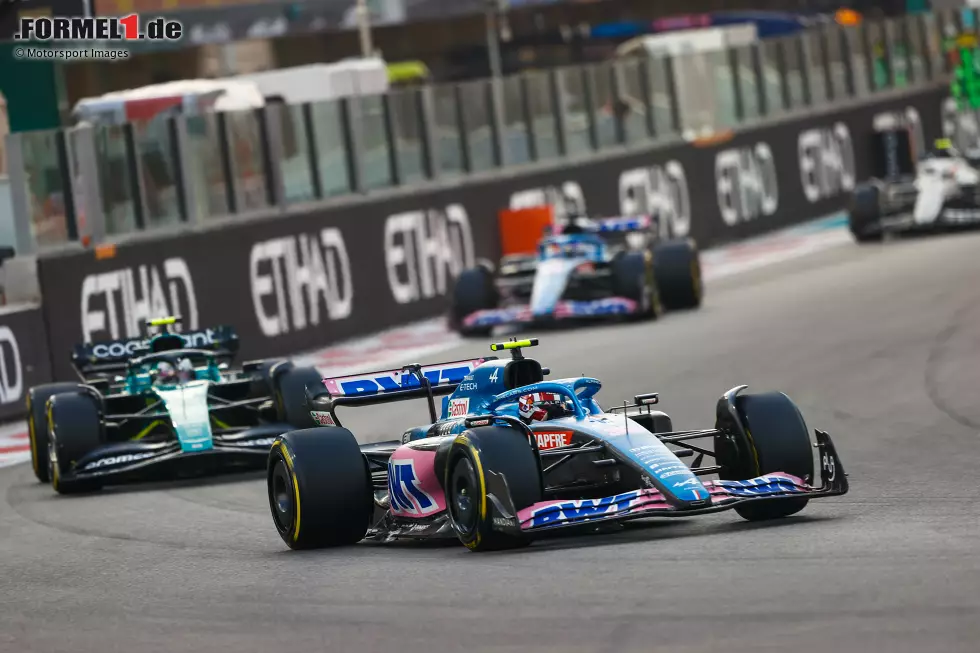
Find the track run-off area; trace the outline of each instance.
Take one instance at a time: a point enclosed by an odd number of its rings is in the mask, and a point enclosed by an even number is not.
[[[858,247],[840,229],[826,229],[789,244],[705,253],[707,292],[702,309],[650,322],[520,334],[542,340],[526,353],[552,369],[552,378],[587,374],[603,381],[600,403],[610,407],[641,392],[657,391],[676,428],[710,428],[718,396],[735,385],[748,384],[751,391],[783,390],[798,403],[809,426],[832,434],[851,482],[850,494],[811,502],[797,517],[752,526],[732,512],[684,519],[636,522],[619,530],[542,540],[515,553],[474,554],[457,544],[361,544],[343,550],[289,552],[272,526],[263,474],[108,489],[94,496],[62,497],[35,481],[28,464],[0,468],[0,651],[31,653],[346,651],[418,653],[469,651],[590,653],[826,651],[845,653],[976,653],[980,648],[980,288],[980,234],[952,235]],[[391,336],[301,357],[331,371],[490,355],[488,342],[451,339],[432,326],[412,338]],[[340,412],[362,440],[395,439],[407,427],[427,420],[424,401]]]

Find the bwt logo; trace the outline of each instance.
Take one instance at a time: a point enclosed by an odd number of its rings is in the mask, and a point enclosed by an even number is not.
[[[619,177],[619,193],[620,213],[625,216],[650,215],[659,220],[660,233],[664,238],[684,237],[689,234],[691,226],[691,204],[685,170],[680,162],[673,160],[662,166],[658,165],[624,171]]]
[[[566,521],[586,520],[617,513],[627,510],[640,498],[638,490],[619,495],[595,500],[588,499],[571,501],[545,507],[538,510],[532,515],[531,526],[536,527]]]
[[[340,320],[350,317],[352,310],[353,289],[350,261],[342,234],[338,228],[326,228],[317,234],[303,234],[278,238],[253,244],[250,256],[250,281],[254,311],[262,333],[268,337],[276,337],[294,331],[300,331],[321,324],[323,307],[329,320]]]
[[[734,226],[740,222],[753,220],[763,216],[773,215],[778,208],[779,198],[778,178],[773,154],[769,145],[764,142],[759,142],[752,148],[730,149],[719,152],[715,159],[715,174],[719,209],[723,220],[729,226]]]
[[[546,206],[552,206],[555,220],[561,223],[565,222],[569,216],[585,215],[587,210],[584,193],[580,185],[574,181],[566,181],[559,186],[548,186],[523,190],[513,193],[510,199],[509,206],[510,210],[516,210]]]
[[[384,253],[389,285],[394,298],[400,305],[447,294],[450,279],[457,277],[463,270],[475,265],[474,247],[470,223],[465,208],[459,204],[452,204],[443,211],[434,209],[411,211],[389,216],[384,225]]]
[[[17,339],[10,327],[0,325],[0,403],[5,404],[17,403],[21,400],[24,388],[23,367]]]
[[[434,498],[422,488],[412,460],[390,460],[388,466],[388,488],[392,513],[407,514],[415,516],[423,516],[437,512],[439,508]]]
[[[340,388],[343,396],[356,396],[376,394],[421,387],[421,384],[414,374],[389,372],[382,376],[366,377],[347,379],[340,382]],[[433,387],[442,384],[453,384],[461,382],[472,370],[469,366],[454,367],[423,371],[423,375]]]
[[[83,280],[81,292],[81,309],[82,331],[85,342],[140,337],[146,320],[161,315],[180,315],[184,318],[183,327],[195,331],[198,327],[198,309],[193,280],[187,263],[181,258],[168,258],[160,265],[149,264],[90,275]]]
[[[829,129],[813,129],[800,132],[798,139],[798,152],[802,185],[808,201],[812,203],[835,197],[843,193],[854,189],[856,173],[852,139],[846,124],[839,122]]]

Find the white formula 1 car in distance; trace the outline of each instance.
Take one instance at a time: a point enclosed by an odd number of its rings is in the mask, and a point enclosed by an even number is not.
[[[928,153],[917,163],[915,174],[887,179],[873,179],[854,189],[850,208],[849,227],[858,243],[881,242],[887,234],[937,232],[968,227],[980,227],[980,152],[960,153],[947,138],[936,141],[934,150]]]

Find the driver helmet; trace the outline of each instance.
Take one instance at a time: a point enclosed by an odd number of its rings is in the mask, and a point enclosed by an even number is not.
[[[527,424],[537,421],[545,421],[567,416],[572,413],[566,405],[561,395],[553,393],[536,393],[520,396],[518,403],[518,408],[521,419]]]
[[[156,368],[156,377],[157,381],[163,384],[175,384],[178,380],[177,370],[169,362],[163,361],[158,364]]]
[[[187,382],[195,380],[195,369],[190,360],[186,358],[182,358],[178,363],[177,372],[178,377],[181,382]]]

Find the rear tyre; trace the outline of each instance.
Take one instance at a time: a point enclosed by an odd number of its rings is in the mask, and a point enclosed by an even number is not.
[[[530,543],[530,537],[494,530],[493,519],[496,510],[488,495],[487,479],[493,475],[503,477],[515,510],[520,511],[543,499],[542,475],[538,459],[523,433],[511,428],[490,426],[466,431],[457,438],[448,452],[444,486],[450,521],[460,541],[472,551],[486,551],[510,549],[526,546]]]
[[[80,385],[76,383],[53,383],[34,387],[29,390],[27,398],[27,417],[33,469],[35,475],[39,482],[47,483],[51,481],[49,468],[47,402],[50,397],[60,393],[72,392],[80,390]]]
[[[662,242],[656,245],[653,252],[653,265],[655,279],[664,305],[667,310],[681,310],[698,308],[701,304],[703,296],[703,286],[698,248],[692,239],[681,239]]]
[[[56,394],[48,400],[48,438],[49,472],[53,489],[61,494],[73,494],[101,490],[102,482],[96,479],[74,479],[70,478],[77,462],[106,443],[100,402],[94,395],[84,391]]]
[[[269,503],[275,525],[286,546],[295,550],[334,547],[354,544],[365,537],[374,511],[373,487],[368,465],[353,434],[349,430],[338,427],[322,427],[286,433],[273,445],[269,458],[267,482]]]
[[[879,202],[879,189],[874,186],[864,186],[855,189],[851,198],[849,217],[849,228],[857,243],[864,244],[882,242],[885,237],[880,225],[881,214]]]
[[[497,308],[499,301],[499,297],[494,280],[494,274],[485,267],[479,266],[463,271],[457,278],[453,289],[449,316],[450,326],[460,334],[467,337],[489,337],[492,332],[492,327],[467,327],[462,323],[466,316],[478,311]]]
[[[615,257],[611,263],[612,295],[618,297],[623,297],[637,302],[638,312],[634,317],[641,319],[655,319],[661,316],[664,311],[658,287],[654,280],[646,252],[622,252]]]
[[[754,395],[741,395],[736,398],[735,404],[748,440],[740,460],[720,463],[724,467],[720,477],[726,480],[743,480],[781,471],[812,483],[814,473],[813,448],[807,426],[796,404],[786,394],[774,392]],[[786,517],[799,512],[807,505],[809,499],[794,498],[755,501],[736,506],[735,511],[750,522]]]

